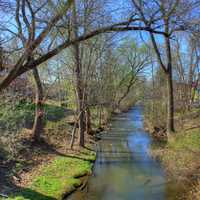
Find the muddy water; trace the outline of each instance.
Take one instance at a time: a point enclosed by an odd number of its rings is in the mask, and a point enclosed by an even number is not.
[[[108,133],[103,133],[101,136],[102,139],[97,146],[98,152],[98,156],[95,164],[93,176],[90,177],[88,186],[83,191],[79,191],[75,193],[67,199],[74,200],[176,200],[179,190],[176,184],[167,181],[161,165],[150,156],[149,152],[152,141],[149,135],[144,131],[143,124],[143,112],[142,107],[136,106],[128,112],[115,116],[111,122],[111,127]]]

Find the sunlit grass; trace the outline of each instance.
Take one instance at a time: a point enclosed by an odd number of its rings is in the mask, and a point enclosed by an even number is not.
[[[199,130],[194,130],[188,131],[184,133],[177,134],[177,136],[173,136],[175,137],[171,140],[170,139],[167,146],[169,149],[176,150],[190,150],[194,151],[196,150],[200,150],[200,130],[198,129]]]
[[[165,148],[158,148],[154,147],[152,150],[153,155],[157,156],[163,163],[166,167],[167,172],[168,172],[173,176],[177,178],[178,177],[183,177],[188,175],[195,171],[198,166],[200,163],[199,153],[200,151],[200,129],[195,129],[197,130],[190,130],[186,132],[180,132],[170,138]]]
[[[92,169],[92,165],[93,165],[91,161],[87,161],[86,159],[95,160],[95,153],[91,152],[90,154],[86,154],[86,152],[82,152],[85,154],[79,154],[83,159],[79,158],[59,156],[57,158],[47,165],[44,165],[38,174],[38,176],[34,178],[29,188],[22,189],[12,197],[8,198],[10,200],[51,200],[55,199],[59,200],[63,198],[65,194],[69,193],[76,189],[81,183],[79,177],[85,175],[90,174]]]

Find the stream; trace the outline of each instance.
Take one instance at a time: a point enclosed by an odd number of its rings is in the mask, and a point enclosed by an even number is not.
[[[143,108],[140,106],[135,106],[126,113],[116,115],[112,118],[110,130],[106,133],[102,133],[101,136],[102,140],[98,143],[97,150],[98,150],[97,159],[95,163],[93,175],[89,179],[88,186],[82,191],[77,191],[68,198],[70,200],[176,200],[178,195],[178,186],[174,183],[167,181],[165,175],[164,171],[159,162],[152,158],[149,153],[151,145],[153,141],[147,132],[145,132],[143,125]]]

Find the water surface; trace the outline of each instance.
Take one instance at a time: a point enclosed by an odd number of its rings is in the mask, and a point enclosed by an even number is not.
[[[98,150],[97,159],[94,168],[94,174],[90,177],[88,185],[85,190],[74,193],[69,199],[72,200],[176,200],[177,190],[176,185],[168,182],[165,176],[164,171],[159,163],[152,158],[149,153],[152,141],[149,135],[144,131],[143,122],[143,112],[142,107],[136,106],[128,111],[130,112],[120,114],[113,117],[111,124],[110,130],[106,133],[101,134],[102,139],[98,144],[97,148]]]

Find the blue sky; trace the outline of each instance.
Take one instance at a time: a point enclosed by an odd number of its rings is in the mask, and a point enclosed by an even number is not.
[[[118,21],[124,21],[127,17],[128,13],[131,13],[131,1],[129,0],[107,0],[107,5],[106,10],[111,14],[113,21],[117,22]],[[149,41],[149,34],[146,32],[130,31],[128,32],[118,33],[115,39],[119,44],[120,42],[120,40],[126,37],[128,37],[132,38],[140,43],[143,43],[144,41],[148,43]],[[7,15],[1,11],[0,10],[0,15],[1,19],[4,19],[9,20],[10,24],[9,27],[10,25],[11,30],[16,31],[14,26],[11,24],[14,24],[14,19],[12,19]],[[182,51],[187,51],[187,44],[186,42],[182,42],[181,45]],[[156,38],[159,43],[163,43],[163,40],[161,36],[156,36]],[[141,38],[142,35],[142,40]]]

